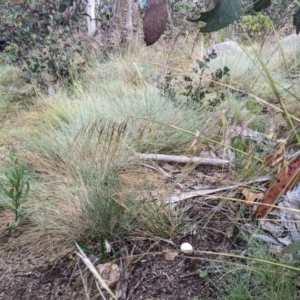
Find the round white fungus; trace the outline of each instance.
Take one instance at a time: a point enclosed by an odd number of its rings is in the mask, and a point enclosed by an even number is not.
[[[182,252],[187,253],[189,253],[193,251],[193,248],[191,244],[187,243],[183,243],[180,248]]]

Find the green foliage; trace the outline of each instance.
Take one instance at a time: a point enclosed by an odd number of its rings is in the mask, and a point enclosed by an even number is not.
[[[259,13],[255,15],[247,15],[243,16],[240,25],[241,28],[244,33],[244,39],[251,38],[258,40],[264,36],[272,27],[272,20],[267,16],[262,13]]]
[[[202,278],[203,278],[207,277],[208,273],[205,269],[204,271],[202,271],[199,273],[199,277]]]
[[[135,176],[135,168],[138,161],[135,152],[161,153],[178,152],[191,144],[194,137],[168,126],[170,124],[195,132],[202,123],[203,115],[201,110],[187,105],[176,105],[170,100],[160,96],[158,90],[152,87],[129,88],[128,80],[130,73],[127,65],[118,61],[113,68],[104,63],[102,76],[110,70],[124,67],[127,82],[120,82],[112,79],[113,74],[108,74],[99,85],[94,80],[90,80],[92,86],[87,90],[78,85],[74,88],[77,101],[67,101],[70,96],[60,92],[49,106],[53,106],[45,122],[49,127],[41,126],[37,133],[25,136],[28,150],[39,158],[24,155],[31,161],[27,162],[40,174],[47,174],[47,184],[44,189],[49,189],[48,174],[55,174],[55,178],[50,180],[56,188],[49,191],[49,198],[62,199],[59,203],[48,201],[38,201],[37,205],[46,213],[35,215],[35,221],[50,230],[56,230],[69,241],[74,239],[88,245],[90,241],[99,241],[100,236],[109,241],[123,238],[137,227],[145,234],[162,236],[167,238],[174,237],[183,227],[186,222],[185,214],[178,206],[174,209],[166,205],[155,205],[151,193],[157,186],[142,172]]]
[[[217,31],[226,27],[232,23],[237,20],[245,13],[251,11],[251,7],[254,11],[258,12],[271,6],[272,2],[271,0],[248,0],[244,1],[238,0],[214,0],[208,2],[214,2],[214,6],[212,10],[203,11],[204,6],[203,3],[197,5],[198,12],[196,12],[196,16],[200,14],[200,17],[187,17],[186,19],[191,22],[199,22],[199,27],[201,32],[207,33]],[[293,15],[293,23],[296,27],[297,33],[299,30],[299,25],[297,21],[297,15],[300,11]],[[183,2],[183,1],[170,0],[169,2],[177,4]],[[274,7],[279,2],[273,1]],[[254,34],[257,34],[257,28],[254,28],[255,30]],[[252,16],[245,16],[250,18]],[[266,24],[263,26],[267,26]]]
[[[24,177],[24,173],[25,169],[24,165],[19,165],[18,159],[13,152],[10,152],[10,159],[13,165],[12,170],[5,173],[5,176],[8,182],[4,184],[0,183],[0,193],[2,200],[0,202],[0,206],[12,210],[15,214],[15,222],[11,225],[6,227],[3,231],[9,231],[13,230],[19,226],[24,219],[29,216],[33,212],[28,210],[24,210],[22,206],[27,200],[27,196],[30,188],[29,183]]]
[[[82,43],[79,37],[81,23],[74,20],[80,20],[80,15],[78,11],[81,3],[78,1],[73,7],[73,1],[52,1],[48,0],[43,2],[38,2],[31,4],[27,1],[19,5],[14,5],[9,1],[5,1],[1,4],[0,37],[5,39],[13,46],[14,50],[4,54],[4,59],[9,63],[17,62],[23,72],[23,76],[26,81],[31,83],[36,84],[46,90],[50,86],[59,82],[66,83],[71,82],[76,74],[85,71],[86,59],[82,50]]]
[[[282,250],[280,255],[284,260],[286,256],[287,257],[288,257],[290,261],[291,262],[296,265],[299,265],[300,259],[300,242],[298,241],[294,241]]]
[[[6,62],[10,64],[15,62],[16,58],[18,54],[18,48],[16,44],[8,44],[5,48],[3,52],[0,53],[0,62],[2,63]]]
[[[259,242],[249,241],[252,254],[256,259],[260,259],[262,261],[253,261],[249,260],[244,266],[234,270],[233,266],[227,266],[226,269],[227,274],[224,278],[224,285],[227,295],[226,299],[231,300],[250,299],[283,299],[292,300],[297,299],[296,282],[294,279],[296,277],[297,273],[281,266],[274,261],[274,257],[270,254],[266,248],[266,246]],[[275,264],[268,264],[271,260]],[[233,270],[229,270],[231,267]]]
[[[174,31],[174,27],[175,28],[182,31],[183,32],[188,32],[190,28],[191,30],[194,26],[195,25],[189,22],[185,22],[181,21],[183,20],[188,16],[199,15],[199,11],[201,11],[203,7],[203,5],[202,1],[196,2],[191,1],[187,0],[167,0],[169,11],[168,25],[164,33],[164,37],[168,38],[178,31]]]
[[[141,227],[144,233],[145,233],[149,236],[153,235],[169,239],[172,239],[182,232],[185,227],[187,228],[186,223],[187,214],[183,207],[178,207],[174,208],[168,203],[168,199],[166,199],[164,204],[159,204],[154,201],[146,201],[144,205],[140,207],[138,218]]]
[[[112,13],[108,6],[103,2],[101,0],[96,6],[96,18],[99,23],[100,21],[101,27],[102,29],[109,28],[110,26],[110,20],[112,16]]]
[[[193,10],[195,7],[195,6],[199,5],[198,2],[194,3],[192,3],[186,0],[168,0],[168,4],[172,11],[175,12],[187,13],[193,11]]]
[[[169,96],[172,100],[187,102],[192,102],[202,104],[204,99],[208,98],[210,109],[218,106],[225,98],[223,91],[214,93],[217,89],[216,82],[220,81],[224,77],[230,77],[230,69],[226,66],[217,69],[209,74],[208,76],[210,76],[212,81],[207,82],[207,70],[211,71],[209,67],[209,63],[211,59],[215,59],[217,56],[215,52],[213,52],[208,56],[204,56],[202,61],[196,59],[196,65],[192,70],[191,75],[175,76],[170,73],[166,74],[165,80],[161,87],[165,95]]]
[[[214,0],[215,6],[212,10],[206,12],[202,12],[200,17],[196,19],[187,18],[188,21],[193,22],[201,22],[206,24],[200,27],[200,31],[206,33],[216,31],[226,27],[233,22],[239,18],[242,14],[242,1],[238,0]]]
[[[86,190],[86,195],[80,194],[78,195],[81,201],[83,216],[82,215],[85,225],[85,238],[88,237],[94,239],[102,236],[109,240],[113,240],[122,238],[135,228],[137,221],[135,218],[135,211],[134,204],[131,200],[130,194],[122,193],[122,186],[117,174],[105,174],[105,178],[96,178],[96,171],[100,172],[100,170],[91,170],[90,173],[85,172],[83,179],[85,182],[85,186],[81,188]],[[106,172],[110,172],[112,170],[105,170]]]

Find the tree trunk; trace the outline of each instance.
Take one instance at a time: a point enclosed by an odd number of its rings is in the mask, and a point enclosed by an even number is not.
[[[123,48],[128,49],[132,41],[133,33],[132,13],[133,9],[133,0],[115,0],[113,8],[113,18],[114,18],[112,26],[112,38],[115,44],[120,46]]]
[[[96,31],[96,27],[95,12],[97,0],[88,0],[88,2],[86,8],[86,13],[90,16],[87,16],[88,34],[88,36],[92,36],[94,35]]]

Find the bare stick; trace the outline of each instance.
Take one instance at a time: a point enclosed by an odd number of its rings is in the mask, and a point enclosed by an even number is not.
[[[265,181],[270,180],[271,176],[265,176],[252,180],[248,181],[243,183],[244,182],[235,185],[231,185],[219,188],[213,189],[202,190],[198,190],[190,192],[182,193],[178,195],[172,195],[168,200],[167,198],[167,203],[174,203],[194,197],[207,195],[235,188],[245,185],[247,185],[256,182],[261,182]]]
[[[201,164],[208,165],[213,165],[217,166],[227,164],[229,164],[229,160],[218,159],[208,158],[193,157],[183,156],[170,155],[158,154],[139,154],[139,157],[144,160],[149,160],[165,162],[189,163]]]

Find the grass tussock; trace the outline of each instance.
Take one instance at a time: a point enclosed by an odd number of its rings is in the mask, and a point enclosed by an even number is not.
[[[185,128],[194,133],[204,119],[201,111],[183,104],[174,103],[161,95],[158,90],[141,80],[138,89],[134,80],[124,82],[128,72],[141,73],[142,69],[134,65],[132,70],[128,70],[125,62],[119,65],[120,70],[115,80],[107,79],[98,84],[75,85],[72,90],[59,90],[50,98],[42,100],[29,111],[22,111],[22,118],[17,120],[20,127],[10,132],[10,136],[22,142],[22,149],[17,153],[27,165],[27,169],[30,174],[32,190],[27,205],[36,211],[30,219],[41,228],[41,237],[45,233],[57,246],[62,239],[68,244],[75,240],[90,240],[100,235],[111,240],[122,238],[135,228],[148,228],[148,233],[157,235],[161,232],[163,236],[174,236],[174,227],[179,228],[176,213],[163,205],[159,211],[153,210],[160,219],[155,229],[150,227],[151,222],[145,213],[146,203],[151,197],[149,190],[153,188],[153,184],[148,182],[147,176],[124,191],[124,177],[131,174],[137,163],[136,152],[158,152],[163,153],[185,151],[194,138],[167,125]],[[166,228],[159,230],[160,222],[163,226],[166,221]],[[44,239],[46,245],[50,239]]]
[[[45,117],[48,123],[52,123],[55,127],[55,123],[59,122],[60,130],[65,132],[62,136],[70,136],[82,128],[93,122],[101,122],[102,124],[113,123],[119,124],[123,122],[127,123],[127,134],[128,144],[138,152],[163,152],[161,153],[182,151],[191,142],[192,138],[168,125],[174,126],[194,132],[205,123],[204,114],[201,110],[194,107],[172,102],[161,95],[157,89],[148,86],[135,90],[128,89],[125,83],[119,81],[115,81],[111,83],[104,83],[93,87],[87,91],[83,99],[80,94],[73,100],[67,100],[66,94],[63,99],[60,97],[59,103],[63,102],[62,106],[56,103]],[[81,89],[77,92],[82,93]]]

